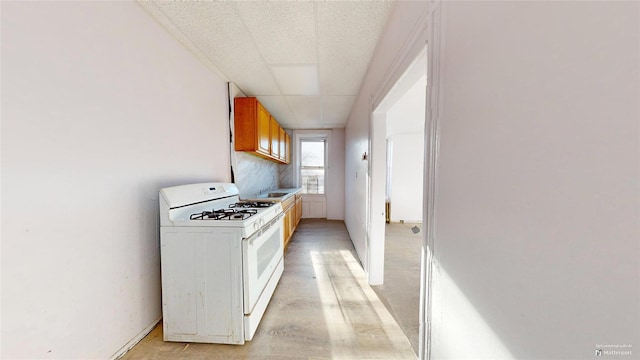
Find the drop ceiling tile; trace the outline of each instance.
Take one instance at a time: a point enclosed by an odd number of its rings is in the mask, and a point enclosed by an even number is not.
[[[338,2],[316,2],[317,9],[318,47],[319,70],[322,95],[356,95],[359,89],[377,42],[385,24],[391,5],[390,1],[371,1],[353,2],[342,1]]]
[[[228,78],[235,83],[248,95],[279,94],[279,90],[270,71],[262,59],[261,55],[254,45],[250,35],[244,26],[232,2],[192,2],[162,1],[156,3],[163,13],[170,18],[176,28],[191,40],[218,68]]]
[[[346,67],[335,62],[325,62],[319,71],[321,91],[322,95],[349,96],[357,95],[367,69],[367,64],[356,64]]]
[[[322,99],[323,115],[322,124],[327,125],[340,125],[336,127],[344,127],[354,103],[356,96],[324,96]]]
[[[283,95],[298,96],[315,96],[320,95],[317,66],[313,65],[271,65],[272,74],[273,74],[278,84]]]
[[[149,0],[139,0],[138,4],[145,10],[164,28],[190,51],[211,70],[219,76],[223,80],[227,81],[229,80],[225,74],[221,72],[219,68],[209,59],[191,39],[178,29],[170,17],[167,16],[161,9],[156,2]]]
[[[350,98],[331,97],[335,95],[353,97],[358,91],[390,9],[391,1],[283,1],[238,2],[234,1],[138,1],[166,29],[212,69],[222,74],[227,80],[235,83],[248,96],[257,96],[285,128],[310,128],[335,127],[343,124],[351,108]],[[302,81],[303,86],[315,81],[320,96],[283,96],[303,92],[287,90],[286,94],[281,93],[284,84],[279,84],[275,75],[279,65],[317,65],[317,79],[310,81]],[[284,77],[296,78],[289,74]]]
[[[283,128],[295,128],[296,123],[295,117],[290,108],[287,102],[283,96],[257,96],[257,98],[260,102],[278,122]]]
[[[280,122],[279,120],[279,123],[283,129],[298,129],[299,127],[298,123],[296,122],[285,122],[287,121]]]
[[[285,98],[295,117],[298,124],[309,123],[309,122],[316,123],[321,123],[322,119],[322,102],[320,96],[286,96]]]
[[[316,63],[317,59],[314,7],[313,2],[270,2],[264,1],[252,2],[235,2],[236,8],[255,44],[267,64],[303,64]]]

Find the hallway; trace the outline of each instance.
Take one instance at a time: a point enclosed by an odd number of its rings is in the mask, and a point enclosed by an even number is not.
[[[412,346],[400,327],[368,284],[343,222],[321,220],[303,219],[289,245],[285,258],[285,270],[269,306],[253,340],[242,346],[230,345],[162,342],[162,325],[156,326],[150,334],[125,355],[122,359],[264,359],[300,359],[317,360],[340,359],[416,359]]]
[[[386,307],[391,313],[408,338],[416,354],[419,348],[419,315],[422,238],[422,224],[395,223],[385,225],[385,263],[384,284],[372,287]]]

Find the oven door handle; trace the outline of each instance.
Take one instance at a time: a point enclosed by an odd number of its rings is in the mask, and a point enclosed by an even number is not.
[[[275,218],[270,221],[265,225],[261,226],[260,229],[248,238],[245,240],[247,241],[251,244],[253,244],[254,240],[259,237],[263,234],[271,227],[277,222],[281,220],[283,216],[283,213],[279,213]]]

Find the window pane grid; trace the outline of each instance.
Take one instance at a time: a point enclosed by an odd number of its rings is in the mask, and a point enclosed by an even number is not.
[[[316,140],[310,141],[303,141],[301,143],[301,162],[300,171],[302,192],[306,194],[325,194],[325,142]]]
[[[324,169],[320,170],[315,170],[301,169],[302,187],[302,192],[308,194],[324,194]]]

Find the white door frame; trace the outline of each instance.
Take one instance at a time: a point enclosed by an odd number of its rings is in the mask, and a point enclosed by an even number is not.
[[[310,216],[308,208],[311,201],[319,201],[324,203],[324,214],[319,218],[326,218],[327,208],[327,201],[328,195],[331,190],[329,186],[327,186],[330,173],[330,166],[328,153],[331,142],[331,130],[294,130],[293,135],[294,156],[291,160],[294,162],[295,180],[296,187],[301,187],[300,168],[300,144],[302,140],[321,140],[325,141],[325,190],[324,194],[302,194],[303,210],[303,218],[318,217],[316,216]]]
[[[368,265],[369,284],[374,285],[383,284],[384,275],[385,219],[385,206],[387,174],[387,113],[392,106],[414,86],[417,81],[425,76],[427,59],[426,45],[420,51],[408,64],[397,80],[381,99],[372,101],[370,105],[369,163],[368,176],[369,184],[368,203],[369,215],[367,220],[368,248]]]
[[[370,111],[369,159],[368,178],[368,203],[367,232],[368,244],[367,248],[368,254],[368,271],[369,283],[372,285],[383,285],[384,276],[385,217],[386,169],[387,160],[386,141],[386,127],[387,109],[378,109]]]
[[[440,59],[442,55],[441,48],[442,44],[441,35],[441,8],[439,3],[429,15],[430,28],[428,32],[429,44],[427,58],[427,78],[425,122],[425,150],[423,174],[424,181],[423,204],[423,239],[421,269],[420,304],[419,351],[418,355],[420,360],[429,360],[431,356],[431,335],[434,257],[436,196],[437,182],[437,167],[439,156],[440,120],[440,95],[442,87],[440,76],[441,72],[441,64]]]
[[[369,139],[369,176],[367,197],[366,240],[367,261],[366,266],[370,284],[379,284],[383,283],[384,267],[384,232],[379,231],[380,225],[373,223],[379,219],[379,205],[384,206],[384,182],[386,178],[386,147],[382,145],[382,152],[378,147],[377,143],[383,130],[379,128],[382,119],[376,112],[391,90],[429,42],[427,57],[427,88],[426,92],[424,178],[422,259],[421,263],[419,348],[418,357],[422,360],[430,359],[431,341],[432,270],[433,266],[435,197],[436,189],[439,132],[438,113],[439,94],[441,88],[439,75],[440,71],[440,19],[441,3],[435,3],[423,15],[400,51],[385,74],[375,94],[370,100]],[[381,193],[375,190],[379,188],[379,182],[383,183]],[[385,161],[375,160],[376,156],[381,157]],[[382,215],[382,227],[384,230],[384,215]],[[382,163],[382,167],[376,165]]]

